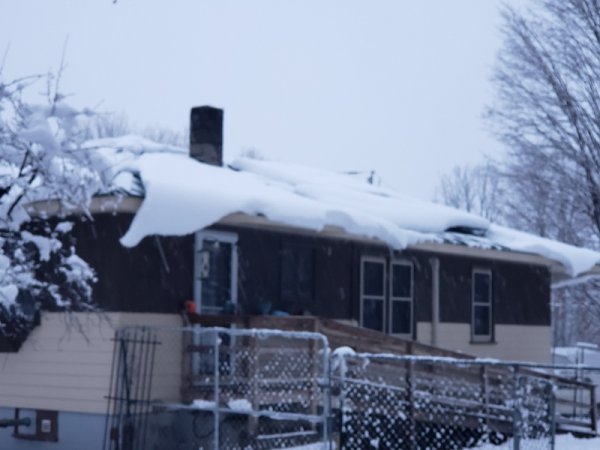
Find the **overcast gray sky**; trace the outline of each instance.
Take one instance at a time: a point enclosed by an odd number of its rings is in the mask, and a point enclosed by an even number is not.
[[[229,160],[248,148],[256,149],[265,157],[338,170],[376,170],[383,182],[406,193],[428,199],[432,197],[439,175],[454,165],[480,162],[484,153],[497,153],[500,147],[485,130],[481,112],[493,95],[490,77],[500,42],[500,0],[135,0],[42,1],[28,0],[0,0],[0,54],[10,44],[4,78],[57,69],[66,37],[68,66],[62,82],[63,91],[73,94],[71,102],[79,106],[99,106],[102,111],[124,112],[139,127],[155,124],[180,130],[187,126],[190,106],[206,104],[225,108],[225,157]]]

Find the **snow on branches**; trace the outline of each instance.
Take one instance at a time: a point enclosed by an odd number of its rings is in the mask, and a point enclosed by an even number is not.
[[[0,335],[9,336],[20,331],[31,317],[26,312],[33,304],[60,309],[87,309],[90,305],[92,284],[95,276],[90,267],[78,257],[68,234],[72,225],[63,217],[46,217],[31,205],[46,201],[56,201],[62,211],[71,211],[76,208],[85,212],[93,194],[102,188],[103,183],[99,171],[95,169],[89,154],[81,145],[85,137],[85,124],[94,113],[87,110],[78,110],[68,105],[56,89],[52,92],[53,76],[35,76],[4,83],[0,76]],[[33,104],[24,99],[41,79],[48,81],[48,100],[43,104]]]

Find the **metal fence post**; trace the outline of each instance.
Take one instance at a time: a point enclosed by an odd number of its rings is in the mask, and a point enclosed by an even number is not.
[[[342,354],[335,355],[338,360],[337,363],[337,369],[340,373],[336,374],[339,392],[338,406],[339,404],[339,424],[338,438],[337,442],[340,447],[344,443],[345,436],[346,410],[345,404],[346,394],[346,372],[345,368],[347,365],[346,356]]]
[[[520,391],[519,374],[519,367],[515,365],[513,368],[513,450],[520,450],[521,446],[521,418],[522,420],[521,413]]]
[[[490,404],[489,395],[488,376],[487,369],[487,365],[481,365],[479,372],[480,372],[481,384],[481,395],[483,399],[483,409],[482,407],[483,416],[482,420],[483,432],[484,436],[489,434],[489,402]]]
[[[417,438],[416,413],[415,409],[416,409],[414,393],[414,361],[410,358],[407,362],[406,384],[407,388],[407,400],[410,437],[409,435],[410,449],[413,450],[417,449]]]
[[[556,421],[556,398],[554,386],[551,382],[547,388],[549,392],[549,403],[550,425],[550,449],[553,450],[555,449],[555,443]]]
[[[596,396],[596,391],[597,387],[595,386],[591,389],[590,393],[590,397],[591,411],[590,410],[591,422],[592,430],[597,433],[597,415],[598,409],[597,411]]]
[[[219,389],[219,385],[220,381],[219,376],[219,336],[218,331],[214,331],[214,450],[219,450],[220,437],[219,434],[219,398],[220,394]]]
[[[324,402],[323,413],[323,425],[324,429],[323,432],[325,441],[327,444],[326,448],[332,450],[331,436],[332,422],[333,419],[332,414],[332,378],[330,360],[330,350],[328,341],[322,341],[323,349],[323,383],[325,387],[325,394],[323,398]]]

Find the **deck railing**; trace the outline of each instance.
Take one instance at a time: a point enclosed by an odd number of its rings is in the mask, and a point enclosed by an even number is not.
[[[257,328],[319,332],[326,336],[332,349],[339,347],[346,346],[359,353],[432,356],[454,358],[466,360],[476,360],[474,356],[465,353],[449,350],[394,336],[330,319],[324,319],[311,316],[289,316],[285,317],[269,316],[211,315],[194,315],[187,315],[190,323],[209,327],[214,326],[228,327],[233,325],[244,328]],[[598,433],[597,425],[598,415],[596,399],[596,385],[556,374],[562,368],[558,366],[519,362],[512,363],[524,375],[535,376],[553,383],[556,390],[555,424],[558,432],[571,432],[583,435],[594,435]],[[563,366],[562,371],[573,369],[569,366]],[[482,378],[480,389],[486,389]]]
[[[107,422],[107,449],[145,449],[144,442],[171,442],[174,435],[187,445],[206,448],[281,448],[337,440],[338,448],[358,449],[377,442],[380,449],[461,448],[477,444],[511,442],[513,448],[552,448],[554,430],[596,435],[595,394],[593,385],[546,372],[554,367],[523,363],[476,359],[470,356],[328,320],[311,317],[221,316],[191,316],[190,321],[200,325],[181,328],[159,328],[145,327],[121,330],[116,337],[113,389],[109,395],[111,407]]]

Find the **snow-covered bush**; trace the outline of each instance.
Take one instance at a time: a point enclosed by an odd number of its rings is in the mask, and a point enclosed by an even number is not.
[[[29,327],[35,311],[32,305],[71,310],[89,309],[91,299],[91,285],[94,280],[94,273],[87,264],[76,255],[73,243],[68,233],[73,225],[65,219],[75,209],[86,212],[92,196],[103,184],[100,172],[96,170],[87,151],[82,148],[86,124],[93,114],[87,110],[78,110],[69,106],[55,88],[52,75],[23,78],[5,83],[0,76],[0,335],[15,339]],[[34,104],[26,100],[42,81],[47,81],[47,99],[41,104]],[[47,206],[50,200],[55,212],[49,217]]]

